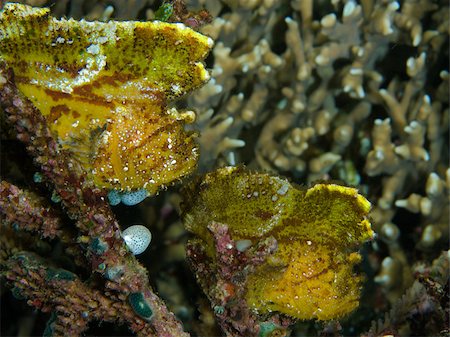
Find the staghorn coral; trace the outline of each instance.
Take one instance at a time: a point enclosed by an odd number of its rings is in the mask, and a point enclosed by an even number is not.
[[[131,328],[136,331],[140,331],[139,322],[135,322],[135,315],[131,307],[125,302],[121,302],[107,297],[102,292],[91,287],[83,282],[74,274],[66,270],[54,267],[47,261],[34,254],[26,252],[18,252],[9,258],[5,266],[8,270],[5,274],[6,278],[12,282],[17,296],[22,296],[28,299],[29,304],[43,311],[49,311],[58,312],[48,324],[49,335],[69,335],[73,336],[80,335],[86,330],[90,321],[109,321],[121,324],[129,322]]]
[[[448,286],[449,264],[450,257],[448,251],[442,253],[439,257],[434,260],[430,266],[418,266],[416,271],[415,280],[411,286],[401,298],[383,318],[373,323],[371,328],[367,333],[362,335],[363,337],[380,336],[384,336],[389,333],[395,335],[409,335],[413,332],[429,335],[443,335],[449,331],[440,330],[445,324],[448,328],[448,313],[449,309],[446,305],[448,291],[444,288]]]

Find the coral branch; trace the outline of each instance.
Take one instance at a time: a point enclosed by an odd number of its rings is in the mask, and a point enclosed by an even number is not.
[[[63,233],[64,230],[61,225],[61,219],[51,207],[45,203],[45,199],[41,198],[33,193],[22,190],[16,186],[5,181],[0,182],[0,213],[2,214],[4,223],[11,225],[16,225],[25,230],[38,232],[42,237],[52,239],[58,237],[64,239],[68,239],[69,233]]]
[[[419,335],[441,335],[448,326],[448,290],[449,274],[449,252],[445,251],[433,262],[432,266],[426,268],[418,272],[416,276],[417,278],[413,284],[400,299],[396,302],[388,313],[386,313],[383,320],[374,321],[370,330],[360,336],[367,337],[372,337],[385,336],[388,334],[397,335],[399,330],[408,336],[412,330]]]
[[[74,274],[66,270],[53,267],[35,254],[26,252],[19,252],[10,258],[6,264],[7,269],[6,278],[14,285],[15,293],[28,299],[29,304],[45,312],[53,311],[56,315],[52,323],[48,324],[54,335],[65,335],[74,336],[79,335],[87,329],[89,322],[93,320],[120,323],[129,322],[132,330],[139,331],[141,326],[145,324],[142,319],[136,318],[132,309],[125,303],[112,300],[84,283]],[[143,335],[152,331],[147,329],[139,332]]]
[[[245,286],[247,275],[277,250],[277,242],[272,236],[260,242],[254,247],[241,251],[236,247],[243,243],[238,243],[231,238],[227,224],[211,222],[208,228],[214,238],[214,243],[216,251],[217,265],[209,260],[201,242],[194,240],[188,243],[187,248],[188,261],[195,273],[198,281],[207,295],[215,312],[218,323],[227,336],[265,336],[275,331],[281,335],[290,334],[290,326],[294,321],[283,315],[278,314],[271,316],[269,320],[263,321],[250,308],[245,299]]]
[[[75,258],[75,263],[81,266],[85,266],[86,262],[82,252],[76,241],[73,231],[68,227],[63,226],[61,217],[57,212],[49,206],[45,199],[31,192],[21,189],[16,186],[5,181],[0,182],[0,213],[2,216],[2,224],[10,226],[15,229],[25,230],[31,232],[38,232],[42,238],[54,239],[57,238],[64,244],[67,249],[66,251]]]

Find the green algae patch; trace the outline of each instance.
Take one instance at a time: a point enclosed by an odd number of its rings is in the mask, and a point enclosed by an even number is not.
[[[201,242],[209,258],[214,263],[219,261],[215,249],[215,242],[207,226],[212,222],[227,224],[232,240],[250,240],[254,244],[272,236],[277,241],[278,247],[276,251],[246,276],[246,300],[251,309],[256,313],[264,314],[272,312],[279,312],[300,319],[312,319],[327,320],[341,317],[358,307],[362,277],[355,274],[354,268],[362,259],[357,251],[360,245],[374,236],[367,216],[370,209],[370,203],[353,188],[332,184],[317,184],[307,190],[292,185],[285,179],[263,173],[253,173],[241,168],[223,168],[200,178],[184,191],[185,201],[183,208],[183,216],[186,228],[195,235],[196,242]]]

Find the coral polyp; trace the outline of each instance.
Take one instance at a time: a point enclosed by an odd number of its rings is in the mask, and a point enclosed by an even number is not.
[[[162,186],[166,185],[190,173],[196,166],[198,153],[193,134],[184,131],[184,124],[193,121],[192,113],[184,113],[168,107],[168,101],[177,98],[202,85],[209,79],[209,74],[201,62],[206,56],[213,44],[210,38],[194,31],[182,24],[172,24],[161,22],[91,22],[51,18],[48,9],[8,3],[0,14],[0,56],[15,73],[15,82],[20,91],[30,100],[45,118],[60,146],[72,153],[97,187],[127,191],[144,188],[152,195]]]

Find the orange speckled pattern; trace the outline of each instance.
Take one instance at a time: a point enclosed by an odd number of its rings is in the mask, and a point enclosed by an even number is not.
[[[360,245],[374,236],[370,223],[367,217],[371,205],[356,189],[333,184],[317,184],[307,190],[292,186],[286,179],[262,173],[253,173],[241,168],[224,168],[209,174],[195,182],[185,191],[185,201],[183,215],[186,227],[203,243],[210,258],[215,261],[214,242],[206,226],[212,221],[227,224],[234,240],[250,239],[253,244],[272,235],[278,242],[278,250],[246,277],[246,294],[247,302],[254,311],[261,314],[273,312],[280,312],[299,319],[312,319],[327,320],[339,318],[351,312],[358,306],[362,277],[355,272],[355,266],[361,262],[361,256],[357,251]]]
[[[70,151],[80,162],[96,186],[128,191],[145,187],[152,194],[159,188],[188,174],[196,167],[198,153],[194,135],[184,131],[184,123],[192,121],[192,116],[167,107],[167,103],[201,86],[210,78],[202,62],[213,45],[212,39],[188,28],[182,24],[172,24],[160,22],[91,22],[51,18],[48,9],[8,3],[0,13],[0,57],[14,70],[16,85],[46,118],[49,126],[62,148]]]

